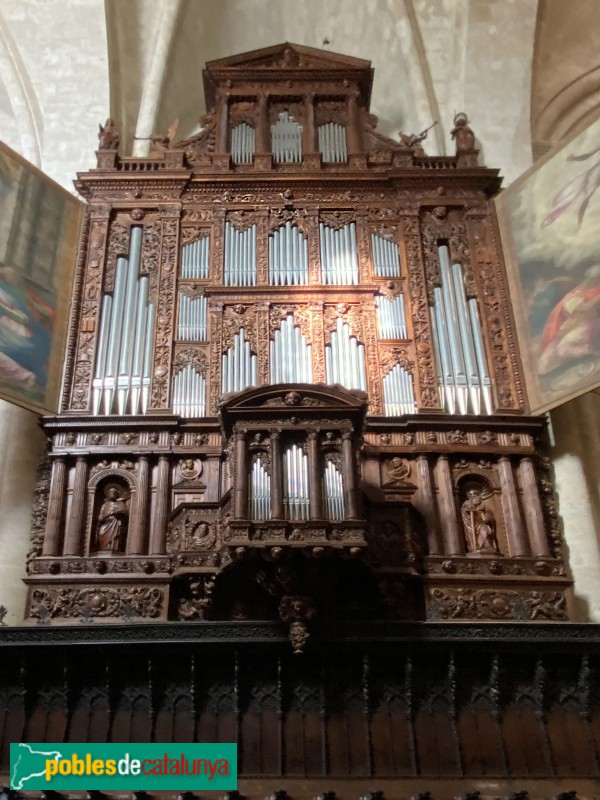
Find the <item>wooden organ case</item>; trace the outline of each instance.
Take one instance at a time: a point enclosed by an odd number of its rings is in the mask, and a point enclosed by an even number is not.
[[[209,113],[199,134],[179,143],[156,139],[149,158],[121,157],[109,135],[101,141],[96,168],[79,175],[76,186],[88,203],[75,282],[61,411],[42,423],[51,442],[47,478],[40,486],[28,572],[27,620],[52,623],[229,620],[281,620],[297,653],[313,646],[321,620],[549,621],[567,619],[565,593],[570,584],[563,565],[552,481],[540,446],[545,422],[528,415],[496,222],[489,198],[500,189],[497,171],[478,166],[472,134],[463,122],[454,157],[427,157],[416,136],[394,141],[378,133],[369,108],[372,72],[368,62],[290,44],[209,63],[204,75]]]

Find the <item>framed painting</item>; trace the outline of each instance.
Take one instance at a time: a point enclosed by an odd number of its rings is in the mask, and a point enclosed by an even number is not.
[[[510,292],[531,411],[539,414],[600,385],[600,117],[585,129],[551,151],[495,199],[508,275]]]
[[[0,397],[39,413],[57,413],[62,374],[69,307],[79,234],[84,204],[0,141]]]

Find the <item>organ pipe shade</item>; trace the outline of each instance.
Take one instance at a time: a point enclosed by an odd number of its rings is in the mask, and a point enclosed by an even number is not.
[[[206,341],[207,337],[207,298],[204,296],[197,298],[192,298],[180,292],[179,297],[178,326],[178,339],[186,341]]]
[[[347,152],[346,129],[342,124],[336,123],[327,123],[319,126],[318,130],[319,150],[321,152],[323,162],[330,163],[345,163],[347,160]]]
[[[403,294],[389,300],[384,297],[379,297],[376,299],[377,307],[377,314],[379,330],[379,335],[381,339],[403,339],[407,338],[407,330],[404,305]]]
[[[243,122],[231,128],[231,156],[234,164],[251,164],[255,151],[255,129],[247,123]]]
[[[450,414],[492,414],[491,382],[487,366],[481,328],[476,299],[467,299],[462,265],[457,263],[451,266],[447,245],[438,247],[441,281],[441,286],[434,288],[434,303],[430,310],[431,325],[441,405]]]
[[[272,153],[275,163],[298,163],[302,161],[302,137],[303,129],[287,111],[283,111],[278,114],[277,121],[271,127],[271,133]]]
[[[398,244],[372,232],[371,236],[374,273],[376,277],[399,277],[401,273],[398,249]]]
[[[100,413],[121,415],[145,413],[149,404],[150,375],[155,313],[154,305],[148,301],[149,287],[149,278],[140,274],[143,227],[134,225],[131,230],[129,254],[117,258],[113,292],[104,294],[103,298],[94,377],[92,385],[92,410],[95,415]]]
[[[269,235],[269,284],[274,285],[303,285],[308,283],[308,251],[307,238],[289,221]]]
[[[347,225],[337,229],[320,222],[320,234],[322,281],[328,285],[359,285],[359,272],[356,239],[355,223],[351,222]]]
[[[173,390],[172,407],[174,413],[184,417],[206,417],[206,378],[189,363],[175,374],[173,381]]]
[[[283,492],[284,508],[287,518],[291,520],[306,520],[309,516],[308,462],[307,456],[299,445],[293,444],[283,452]]]
[[[417,412],[413,380],[411,374],[400,365],[396,364],[383,378],[384,404],[384,414],[387,416],[396,416],[412,414]]]
[[[181,255],[181,278],[186,279],[207,280],[209,275],[210,245],[210,237],[207,235],[182,246]]]
[[[256,458],[252,463],[249,478],[249,487],[250,519],[255,520],[266,520],[271,518],[271,508],[270,504],[271,492],[271,478],[260,458]]]
[[[327,461],[325,465],[323,480],[323,494],[325,502],[325,511],[327,520],[343,520],[345,515],[344,508],[344,502],[343,481],[341,472],[332,461]]]
[[[325,347],[327,384],[340,384],[350,389],[358,389],[366,391],[365,345],[359,343],[356,338],[350,334],[349,326],[338,317],[335,330],[331,334],[331,343]]]
[[[312,347],[308,344],[305,336],[301,334],[300,328],[294,325],[293,315],[288,315],[282,322],[280,328],[274,331],[274,337],[270,343],[270,377],[271,383],[312,383]]]
[[[256,386],[258,382],[257,375],[257,356],[251,352],[250,342],[245,337],[245,332],[243,326],[234,337],[233,344],[222,356],[222,366],[221,387],[223,393],[243,391],[247,386]]]
[[[256,282],[256,223],[241,232],[226,221],[225,232],[224,255],[224,285],[229,286],[254,286]]]

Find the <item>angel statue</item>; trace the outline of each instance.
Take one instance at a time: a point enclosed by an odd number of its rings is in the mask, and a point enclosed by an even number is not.
[[[462,503],[461,511],[468,549],[470,553],[488,554],[497,556],[501,555],[496,534],[496,521],[493,513],[483,500],[490,495],[484,495],[480,489],[476,487],[467,489],[467,499]]]

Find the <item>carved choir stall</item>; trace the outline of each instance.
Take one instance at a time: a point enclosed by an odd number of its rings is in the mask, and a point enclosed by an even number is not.
[[[292,764],[294,684],[297,666],[337,631],[364,630],[384,647],[387,626],[420,621],[457,630],[464,621],[543,622],[566,620],[568,579],[563,565],[551,472],[541,449],[545,421],[528,413],[496,222],[489,198],[500,189],[498,172],[479,166],[474,136],[463,113],[454,119],[455,156],[427,157],[420,135],[392,140],[378,133],[369,106],[373,70],[366,61],[285,44],[209,63],[204,75],[208,113],[200,133],[179,143],[157,138],[149,158],[121,157],[113,120],[102,130],[96,168],[78,176],[77,189],[88,201],[74,290],[61,411],[42,423],[51,443],[40,486],[28,575],[27,621],[34,626],[78,625],[79,633],[106,623],[170,623],[182,638],[212,636],[220,623],[259,637],[268,621],[290,639],[283,655],[252,672],[241,651],[223,665],[226,696],[259,703],[261,680],[272,683],[259,739],[265,748],[255,761],[242,707],[235,706],[233,728],[162,730],[156,697],[150,734],[99,726],[95,735],[126,741],[132,736],[246,738],[241,769],[254,773],[342,775],[447,774],[479,737],[457,744],[456,712],[434,714],[433,684],[410,695],[427,699],[431,725],[454,726],[428,766],[376,747],[346,763],[327,734],[335,683],[325,666],[313,669],[299,719],[306,721],[313,689],[324,732],[304,733],[303,757]],[[352,651],[338,675],[341,689],[356,685],[357,717],[373,723],[381,676],[393,667],[380,650],[374,662]],[[441,697],[455,697],[455,656],[446,654],[413,674],[410,650],[392,650],[405,686],[442,664]],[[492,700],[505,675],[496,656],[484,655],[477,665]],[[404,702],[388,701],[390,742],[402,737]],[[487,773],[539,774],[508,763],[499,751]],[[180,664],[193,688],[204,655]],[[192,689],[196,721],[208,712]],[[530,719],[528,743],[542,736]],[[154,665],[154,687],[163,669]],[[120,719],[117,699],[111,725]]]

